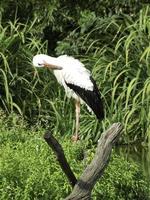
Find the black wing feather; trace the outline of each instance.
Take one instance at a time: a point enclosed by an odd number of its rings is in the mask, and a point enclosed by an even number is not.
[[[80,96],[81,100],[82,98],[86,104],[91,108],[97,117],[99,119],[103,119],[104,117],[104,113],[103,106],[100,94],[97,86],[96,83],[92,77],[90,77],[90,79],[94,86],[93,89],[93,91],[87,90],[76,85],[72,84],[66,82],[67,86],[71,89],[79,96]]]

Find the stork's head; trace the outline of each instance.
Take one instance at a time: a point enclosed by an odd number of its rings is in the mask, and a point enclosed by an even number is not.
[[[33,65],[36,67],[44,67],[55,70],[61,70],[62,68],[59,64],[57,58],[52,57],[44,54],[39,54],[33,57]]]

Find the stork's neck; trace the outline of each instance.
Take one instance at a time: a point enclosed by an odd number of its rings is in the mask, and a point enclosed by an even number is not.
[[[45,62],[55,65],[59,63],[58,62],[57,58],[51,56],[47,56],[45,59]]]
[[[66,84],[65,83],[64,78],[62,72],[62,70],[53,70],[53,72],[58,82],[62,85]]]
[[[43,61],[45,62],[45,66],[53,70],[61,70],[63,68],[62,65],[57,58],[49,56]]]

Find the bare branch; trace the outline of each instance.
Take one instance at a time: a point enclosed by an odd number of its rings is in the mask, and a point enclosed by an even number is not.
[[[72,187],[76,184],[77,180],[68,163],[66,158],[65,157],[64,152],[61,146],[51,133],[47,132],[46,132],[44,136],[44,138],[45,140],[52,149],[54,152],[61,167],[63,171],[66,175]]]

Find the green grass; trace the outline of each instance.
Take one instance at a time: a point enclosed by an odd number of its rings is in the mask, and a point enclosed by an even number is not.
[[[2,200],[9,199],[22,200],[31,199],[39,199],[43,200],[50,199],[63,199],[71,192],[71,188],[64,174],[61,170],[52,151],[43,139],[44,129],[39,129],[37,132],[34,128],[29,130],[21,119],[13,117],[14,118],[10,118],[5,127],[3,124],[4,120],[8,120],[8,118],[3,119],[0,123],[0,138],[1,136],[0,145],[1,157],[0,170],[1,182],[0,187],[1,195],[0,199]],[[93,191],[93,199],[109,199],[107,200],[131,199],[148,200],[149,185],[143,176],[139,167],[132,162],[128,162],[122,157],[118,156],[113,153],[110,163],[101,180],[96,185]],[[83,170],[93,157],[95,147],[81,140],[78,144],[72,144],[72,142],[68,136],[62,136],[57,134],[57,138],[63,147],[65,154],[72,169],[78,178]],[[86,158],[83,156],[86,155]]]
[[[64,36],[62,40],[57,42],[55,50],[51,54],[57,54],[68,53],[80,59],[92,72],[93,76],[96,81],[102,95],[105,109],[105,119],[100,123],[97,122],[95,116],[91,116],[87,111],[85,106],[82,107],[81,114],[81,126],[80,130],[82,139],[92,140],[96,142],[102,131],[114,122],[120,121],[124,127],[124,134],[121,140],[122,143],[131,143],[140,140],[147,143],[149,137],[150,117],[150,111],[149,107],[150,103],[150,62],[149,58],[150,48],[149,44],[150,28],[149,6],[142,8],[137,15],[133,16],[122,14],[109,16],[102,18],[89,11],[81,12],[80,19],[77,23],[78,28],[71,30]],[[53,130],[62,134],[72,134],[74,127],[74,108],[73,101],[66,98],[62,87],[57,84],[53,74],[46,70],[37,70],[32,65],[32,56],[38,53],[47,53],[48,46],[47,41],[41,40],[35,30],[40,33],[43,24],[37,29],[38,19],[36,16],[33,20],[22,23],[16,20],[1,24],[0,29],[0,85],[1,89],[0,94],[0,105],[8,115],[14,112],[18,113],[33,125],[39,124],[44,127],[49,127]],[[94,22],[94,28],[90,25]]]
[[[150,63],[149,56],[150,48],[149,44],[150,26],[149,7],[145,7],[136,17],[136,20],[128,15],[116,16],[111,16],[111,18],[97,18],[93,29],[82,34],[77,31],[72,33],[63,40],[57,47],[58,54],[66,50],[66,53],[72,50],[72,46],[78,46],[77,51],[74,51],[74,54],[84,54],[85,56],[81,57],[81,59],[92,72],[93,76],[96,80],[102,94],[104,102],[106,115],[101,128],[105,129],[110,124],[117,121],[121,121],[124,126],[124,131],[123,142],[125,143],[134,142],[140,139],[146,142],[149,135],[150,120],[149,116],[150,108],[150,68],[149,69]],[[98,138],[99,132],[91,137],[93,139]],[[70,49],[66,49],[66,45],[66,43],[70,44]],[[96,125],[93,119],[89,126],[92,124]],[[75,38],[71,38],[73,34]],[[82,134],[84,128],[82,126]],[[93,133],[90,130],[90,135]],[[84,114],[84,120],[86,117]],[[92,131],[95,128],[91,128]],[[85,137],[89,134],[85,134]]]

